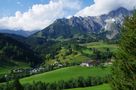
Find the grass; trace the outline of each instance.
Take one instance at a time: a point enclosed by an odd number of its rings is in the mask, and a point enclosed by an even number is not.
[[[57,61],[58,61],[63,64],[68,64],[66,63],[73,64],[79,64],[83,62],[85,62],[89,60],[92,60],[91,56],[93,56],[94,52],[93,54],[93,49],[91,48],[94,48],[100,51],[101,52],[106,52],[108,47],[112,53],[115,53],[117,51],[118,47],[116,44],[110,44],[102,42],[91,42],[93,43],[80,44],[80,46],[83,46],[78,50],[73,49],[73,51],[74,53],[68,55],[67,52],[69,52],[69,50],[63,47],[62,48],[59,52],[55,57],[56,58],[52,60],[52,59],[45,63],[49,64],[53,64]],[[76,51],[76,55],[75,53]]]
[[[82,55],[80,51],[73,50],[73,52],[77,53],[76,54],[72,53],[68,55],[67,56],[68,49],[62,48],[56,56],[56,58],[52,60],[50,60],[46,63],[49,64],[53,64],[57,61],[59,61],[59,62],[64,64],[67,63],[75,63],[79,64],[86,61],[87,60],[91,59],[90,58],[84,55]],[[89,49],[83,49],[85,53],[86,54],[90,54]]]
[[[81,55],[77,55],[74,59],[73,57],[73,62],[75,60],[80,62],[90,59],[88,57]]]
[[[94,53],[88,48],[84,49],[81,51],[85,54],[86,54],[90,55]]]
[[[112,90],[109,84],[104,84],[102,85],[94,86],[90,87],[80,88],[70,89],[66,89],[69,90]]]
[[[113,52],[115,52],[117,50],[118,46],[115,44],[109,44],[102,42],[92,42],[94,43],[81,44],[81,46],[84,46],[88,48],[97,48],[98,50],[102,50],[108,48]]]
[[[15,64],[16,65],[6,65],[0,66],[0,75],[10,73],[10,72],[12,69],[23,68],[30,68],[30,67],[27,63],[19,62],[11,62]]]
[[[89,68],[91,67],[84,67],[76,66],[72,66],[74,67],[69,67],[63,68],[56,70],[48,72],[47,72],[40,74],[35,75],[21,79],[20,82],[23,84],[30,83],[30,84],[34,82],[32,81],[38,82],[36,81],[47,82],[51,83],[57,81],[55,82],[62,80],[66,81],[71,79],[74,78],[76,79],[77,78],[80,76],[84,77],[85,78],[89,76],[104,76],[108,74],[110,74],[110,67],[105,68],[95,67]]]
[[[89,58],[80,54],[76,55],[71,55],[73,54],[66,56],[65,59],[61,58],[60,57],[59,62],[64,64],[67,63],[75,63],[79,64],[86,61],[87,60],[89,60]],[[53,64],[58,60],[54,59],[52,60],[50,60],[46,63],[49,64]]]
[[[11,69],[9,68],[11,67],[0,67],[0,75],[3,74],[9,73]]]
[[[67,56],[67,61],[67,62],[72,63],[81,63],[87,61],[85,60],[89,60],[89,58],[83,55],[79,54],[77,55],[71,55]],[[62,60],[65,62],[66,60]]]

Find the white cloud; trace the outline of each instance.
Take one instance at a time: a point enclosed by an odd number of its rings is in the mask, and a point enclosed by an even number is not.
[[[109,13],[109,12],[118,8],[121,7],[128,8],[126,9],[131,10],[135,8],[136,6],[136,0],[94,0],[94,4],[89,6],[90,7],[87,7],[84,9],[78,12],[75,16],[85,16],[83,17],[88,16],[99,16],[100,15]]]
[[[7,29],[17,29],[15,30],[19,29],[28,30],[30,31],[33,30],[37,30],[42,29],[49,25],[55,20],[58,18],[61,18],[71,16],[68,14],[74,13],[72,12],[76,12],[81,9],[81,1],[83,0],[73,0],[75,1],[71,0],[49,0],[51,1],[47,4],[37,4],[32,6],[32,8],[31,8],[26,12],[22,13],[19,11],[18,10],[15,14],[15,16],[5,17],[1,18],[0,21],[0,28]]]

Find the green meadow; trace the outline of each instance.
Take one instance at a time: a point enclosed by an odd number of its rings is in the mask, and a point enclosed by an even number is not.
[[[30,67],[27,63],[19,62],[14,62],[16,61],[12,62],[12,63],[8,65],[6,64],[2,66],[0,66],[0,75],[3,74],[7,74],[11,72],[11,70],[19,68],[25,68],[23,69],[27,68],[31,68]]]
[[[88,48],[95,48],[99,50],[103,50],[107,48],[108,48],[113,52],[115,52],[118,48],[117,44],[110,44],[103,42],[95,42],[91,43],[81,44],[79,45],[84,46]]]
[[[112,90],[109,84],[104,84],[102,85],[94,86],[90,87],[80,88],[70,89],[66,89],[69,90]]]
[[[81,76],[85,78],[89,77],[90,76],[98,76],[102,77],[110,74],[111,72],[111,71],[110,67],[103,68],[99,67],[87,67],[73,66],[74,67],[69,67],[63,68],[56,70],[48,72],[42,73],[43,74],[38,74],[28,77],[22,79],[19,81],[23,84],[30,83],[30,84],[34,82],[32,81],[39,82],[37,81],[52,83],[52,82],[56,82],[62,80],[66,81],[74,78],[75,79]]]

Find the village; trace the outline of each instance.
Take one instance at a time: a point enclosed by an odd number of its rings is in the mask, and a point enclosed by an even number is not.
[[[23,69],[20,68],[11,70],[11,73],[16,74],[25,73],[29,73],[27,74],[31,75],[35,74],[49,71],[48,69],[47,71],[47,67],[39,67],[37,68]],[[108,61],[104,63],[99,62],[101,61],[91,60],[87,60],[89,61],[83,62],[78,66],[85,67],[89,67],[100,66],[98,65],[104,66],[111,65],[113,62],[113,60]],[[64,65],[57,63],[56,63],[51,66],[57,66],[57,68],[55,69],[62,67],[66,67]]]

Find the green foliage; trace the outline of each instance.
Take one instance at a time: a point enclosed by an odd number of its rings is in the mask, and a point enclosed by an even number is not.
[[[62,64],[64,66],[78,65],[89,60],[98,60],[98,59],[102,62],[104,62],[111,59],[113,56],[118,47],[117,46],[116,44],[109,44],[101,42],[94,42],[86,44],[80,44],[76,42],[74,42],[70,40],[71,41],[66,41],[55,44],[52,45],[54,46],[50,46],[54,48],[52,49],[48,50],[44,50],[46,51],[44,52],[48,54],[44,54],[45,66],[47,65],[51,65],[56,64],[57,67],[56,61],[58,64]],[[55,48],[56,46],[57,48],[56,50]],[[54,56],[51,55],[53,54]],[[49,51],[51,52],[48,52]]]
[[[117,55],[117,59],[115,63],[114,62],[113,73],[113,79],[112,84],[113,90],[136,90],[136,11],[131,17],[127,17],[123,25],[122,30],[121,38],[119,46],[119,50]]]
[[[2,66],[4,65],[7,66],[5,65],[6,63],[8,67],[9,65],[13,66],[14,65],[15,67],[16,63],[14,63],[14,61],[17,62],[15,61],[21,62],[25,62],[30,63],[31,66],[35,66],[34,65],[41,62],[40,58],[35,54],[37,53],[34,53],[34,51],[30,49],[28,45],[26,45],[26,44],[14,39],[11,37],[7,36],[4,34],[0,34],[0,66]]]
[[[13,82],[12,87],[13,85],[14,90],[23,90],[23,87],[20,83],[18,79],[15,79]]]
[[[7,85],[2,87],[2,88],[6,88],[11,87],[12,84],[12,88],[9,89],[12,90],[60,90],[72,88],[83,87],[94,86],[99,85],[105,83],[107,83],[109,77],[107,76],[104,77],[89,77],[87,78],[79,77],[75,79],[71,79],[67,81],[61,80],[57,82],[50,83],[40,82],[42,81],[36,82],[31,83],[33,84],[27,84],[23,86],[20,84],[18,80],[16,80],[11,84],[7,84]]]
[[[0,86],[0,90],[24,90],[24,88],[20,83],[18,79],[16,79],[12,82],[7,82],[6,85],[4,85]]]

